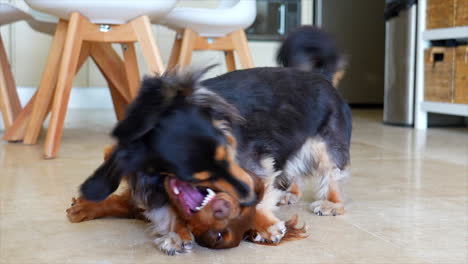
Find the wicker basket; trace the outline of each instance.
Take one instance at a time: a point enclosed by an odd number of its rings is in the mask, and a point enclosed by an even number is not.
[[[455,25],[453,26],[467,26],[468,24],[468,0],[455,0]]]
[[[468,46],[460,46],[456,48],[455,78],[454,101],[455,103],[468,104]]]
[[[440,28],[453,27],[455,23],[455,7],[456,1],[463,1],[461,0],[427,0],[427,4],[426,13],[427,17],[426,24],[426,28],[429,29]]]
[[[455,68],[455,48],[443,47],[434,47],[426,50],[425,53],[425,87],[424,96],[426,101],[449,102],[453,101],[454,80]]]

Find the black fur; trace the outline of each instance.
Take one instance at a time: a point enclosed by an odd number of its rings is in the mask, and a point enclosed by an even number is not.
[[[318,135],[324,138],[334,152],[337,165],[343,168],[349,160],[349,144],[351,133],[351,117],[349,108],[328,80],[324,79],[323,75],[289,68],[255,68],[250,70],[237,71],[204,81],[202,85],[214,91],[239,109],[241,114],[245,119],[245,125],[234,125],[233,130],[238,142],[238,157],[242,162],[244,159],[253,160],[258,163],[262,157],[269,156],[274,157],[276,170],[281,170],[286,162],[302,145],[309,137]]]
[[[331,80],[333,75],[344,62],[344,57],[339,52],[334,39],[330,34],[314,26],[303,26],[293,30],[293,31],[288,34],[277,54],[277,62],[285,67],[289,67],[322,74],[329,80]]]
[[[80,189],[82,196],[91,201],[100,201],[104,199],[118,188],[121,180],[121,175],[123,175],[117,162],[115,153],[113,153],[110,158],[103,163],[93,174],[93,176],[88,178],[82,185]]]

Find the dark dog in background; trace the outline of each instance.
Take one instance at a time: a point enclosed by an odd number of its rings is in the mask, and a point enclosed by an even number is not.
[[[113,132],[118,144],[108,153],[106,160],[81,187],[81,196],[67,211],[70,221],[77,222],[106,216],[139,217],[142,213],[154,224],[152,229],[157,247],[170,254],[189,252],[194,238],[199,244],[212,248],[227,248],[237,246],[246,236],[257,243],[273,243],[302,237],[303,229],[295,228],[295,220],[283,222],[274,215],[273,211],[279,203],[292,203],[298,200],[306,179],[317,179],[317,201],[311,204],[311,209],[318,215],[336,215],[344,212],[340,183],[347,173],[351,132],[351,116],[349,108],[331,84],[341,66],[339,54],[330,36],[314,27],[304,26],[291,33],[280,48],[277,60],[286,67],[257,68],[232,72],[201,82],[199,80],[204,71],[183,73],[170,71],[162,76],[147,78],[144,82],[139,95],[129,108],[126,118],[117,125]],[[117,189],[123,178],[130,185],[122,195],[109,195]]]

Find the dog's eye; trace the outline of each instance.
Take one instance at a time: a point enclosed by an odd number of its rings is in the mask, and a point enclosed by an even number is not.
[[[222,241],[221,240],[223,237],[221,232],[219,232],[217,233],[216,242]]]

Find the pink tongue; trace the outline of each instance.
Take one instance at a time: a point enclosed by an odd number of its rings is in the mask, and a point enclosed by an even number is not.
[[[194,209],[199,206],[200,206],[204,199],[204,197],[198,190],[187,183],[179,181],[177,183],[180,192],[183,197],[186,204],[190,209]]]

